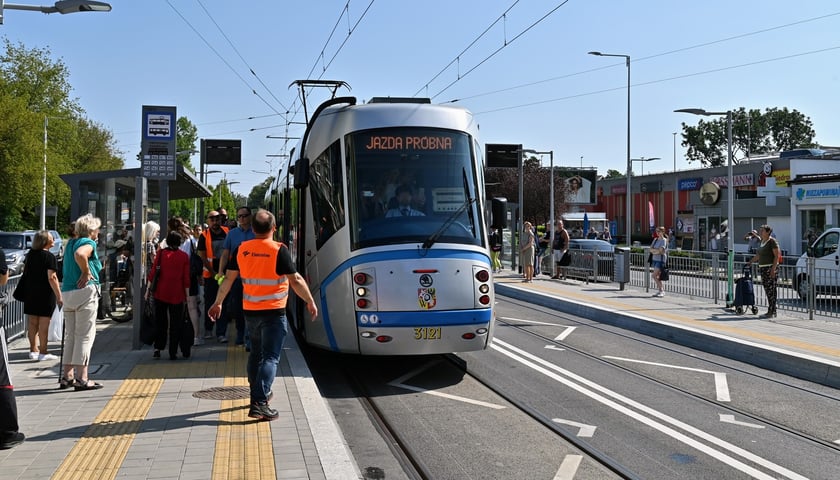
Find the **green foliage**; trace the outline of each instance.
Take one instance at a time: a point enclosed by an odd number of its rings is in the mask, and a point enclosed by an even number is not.
[[[192,152],[196,152],[196,143],[198,140],[198,128],[186,117],[180,117],[177,119],[176,146],[176,151],[185,153],[178,154],[176,160],[181,165],[195,175],[196,171],[192,165],[191,160]]]
[[[538,158],[533,156],[524,160],[523,165],[523,182],[524,220],[529,220],[536,225],[545,224],[550,220],[550,206],[551,172],[549,168],[542,167]],[[505,197],[509,203],[518,203],[518,169],[512,168],[488,168],[485,172],[486,191],[488,198],[499,197]],[[564,200],[566,196],[566,182],[555,172],[554,180],[555,200],[555,216],[559,216],[569,210]]]
[[[812,142],[815,135],[811,120],[798,111],[785,108],[767,108],[764,113],[757,109],[747,110],[742,107],[733,111],[732,117],[733,159],[736,163],[747,156],[817,146]],[[699,162],[704,166],[722,166],[726,164],[728,156],[728,143],[727,120],[725,116],[710,121],[701,119],[695,127],[682,123],[683,130],[681,146],[688,147],[687,156],[689,162]]]
[[[123,167],[111,133],[102,126],[83,117],[83,110],[70,95],[69,71],[60,60],[52,60],[48,49],[29,49],[4,40],[5,51],[0,55],[0,175],[4,180],[4,188],[0,190],[0,229],[9,230],[35,228],[39,225],[44,177],[44,164],[46,160],[46,196],[48,205],[57,205],[60,214],[66,219],[70,203],[70,190],[60,178],[61,174],[117,169]]]
[[[263,207],[265,202],[265,197],[267,192],[274,180],[274,176],[270,176],[263,182],[253,187],[247,199],[247,205],[253,208],[256,207]]]
[[[626,176],[626,174],[613,169],[608,169],[606,175],[602,178],[606,179],[621,178]]]

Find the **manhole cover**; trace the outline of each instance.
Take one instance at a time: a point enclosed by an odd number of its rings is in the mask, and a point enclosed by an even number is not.
[[[250,398],[250,391],[248,386],[226,386],[224,387],[215,387],[198,391],[193,393],[194,397],[203,399],[224,400],[233,400]]]

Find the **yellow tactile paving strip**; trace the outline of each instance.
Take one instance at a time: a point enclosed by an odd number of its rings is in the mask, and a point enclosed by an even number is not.
[[[115,478],[142,423],[146,417],[166,378],[224,377],[224,386],[247,386],[246,365],[248,353],[232,344],[227,348],[227,362],[201,362],[187,361],[161,368],[158,363],[136,365],[128,376],[72,449],[51,478],[55,480],[67,480],[84,479],[111,480]],[[274,454],[269,422],[258,422],[247,417],[249,399],[221,401],[212,476],[215,480],[232,479],[271,478],[275,476]]]
[[[840,350],[831,347],[818,345],[793,339],[752,331],[741,328],[692,319],[678,313],[668,311],[661,309],[634,308],[632,312],[641,315],[647,315],[653,318],[673,321],[700,329],[711,330],[769,342],[774,344],[840,357]],[[613,301],[607,298],[599,297],[596,303],[592,303],[592,296],[569,291],[563,291],[562,296],[576,299],[588,305],[606,307],[621,311],[627,311],[627,302]],[[535,285],[530,285],[528,289],[537,290],[547,294],[558,295],[556,290]],[[509,280],[497,279],[497,283],[506,283],[515,288],[518,280]]]
[[[271,433],[269,422],[255,421],[247,416],[249,403],[249,399],[222,400],[219,424],[216,437],[216,448],[212,473],[213,480],[237,479],[258,479],[275,477],[275,467]],[[246,372],[247,354],[243,349],[230,346],[224,373],[224,386],[248,386]]]

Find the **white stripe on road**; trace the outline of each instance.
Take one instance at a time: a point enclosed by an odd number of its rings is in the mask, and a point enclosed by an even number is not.
[[[799,480],[807,480],[805,477],[706,432],[644,405],[540,358],[503,341],[497,337],[492,340],[491,348],[580,393],[641,423],[659,431],[719,461],[755,478],[763,480],[775,480],[776,476],[767,474],[672,428],[654,419],[655,418],[687,432],[730,452],[787,478]],[[641,413],[631,410],[628,406],[638,409]],[[621,402],[629,406],[617,403]]]
[[[559,469],[554,478],[554,480],[573,480],[576,474],[583,457],[580,455],[566,455]]]
[[[627,362],[644,364],[674,369],[691,371],[710,374],[714,376],[716,391],[716,397],[718,401],[725,402],[731,401],[727,377],[725,373],[721,372],[716,372],[702,369],[665,364],[640,360],[619,357],[611,356],[603,356],[603,358],[618,360]]]

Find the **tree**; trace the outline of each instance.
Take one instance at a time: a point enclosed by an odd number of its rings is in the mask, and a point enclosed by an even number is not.
[[[197,128],[187,117],[181,116],[176,120],[176,152],[181,152],[176,155],[176,162],[194,175],[196,171],[191,162],[191,158],[196,149],[196,143],[198,140],[198,132]],[[170,216],[178,216],[188,220],[193,219],[196,206],[194,199],[169,200],[168,207]]]
[[[48,49],[29,49],[4,40],[5,51],[0,55],[0,174],[4,180],[4,188],[0,190],[0,230],[17,230],[36,227],[39,223],[45,153],[44,131],[47,126],[47,204],[59,206],[59,212],[66,214],[69,209],[70,190],[58,176],[62,174],[122,168],[122,163],[110,132],[94,122],[83,117],[83,110],[70,94],[69,72],[61,60],[52,60]]]
[[[523,164],[524,184],[523,196],[524,206],[524,220],[531,220],[536,226],[550,221],[550,206],[551,172],[549,168],[542,167],[540,161],[537,157],[532,156],[525,159]],[[518,202],[518,169],[512,168],[488,168],[485,173],[485,180],[488,185],[487,192],[489,197],[506,197],[508,202]],[[561,176],[555,173],[554,179],[555,201],[555,216],[559,216],[568,210],[565,200],[566,194],[566,184]]]
[[[736,163],[751,154],[777,152],[799,148],[808,148],[816,146],[812,141],[815,135],[811,120],[796,110],[769,108],[763,114],[757,109],[747,110],[742,107],[732,112],[733,161]],[[728,143],[727,120],[725,116],[709,121],[701,119],[695,127],[682,123],[682,147],[688,147],[687,156],[689,162],[699,162],[704,166],[722,166],[727,163],[728,153]]]
[[[263,182],[253,187],[247,199],[247,205],[254,207],[259,207],[264,206],[266,193],[275,179],[272,175]]]
[[[626,176],[626,174],[614,169],[608,169],[606,175],[602,178],[606,179],[621,178]]]

